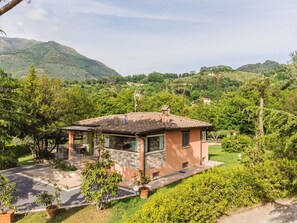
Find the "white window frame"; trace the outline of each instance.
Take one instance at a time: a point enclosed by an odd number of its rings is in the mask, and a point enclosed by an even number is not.
[[[206,130],[202,130],[201,133],[201,139],[203,142],[207,141],[207,131]]]
[[[158,134],[154,135],[149,135],[145,137],[145,153],[149,153],[153,152],[164,151],[165,149],[165,141],[166,143],[165,138],[165,134]],[[152,137],[159,137],[161,138],[159,138],[161,143],[161,139],[162,137],[163,143],[163,147],[164,148],[160,149],[160,145],[162,145],[160,142],[159,149],[160,150],[152,151],[148,152],[148,138],[154,138]]]

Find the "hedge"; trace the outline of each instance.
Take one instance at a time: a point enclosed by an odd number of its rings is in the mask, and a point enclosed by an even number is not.
[[[240,207],[250,206],[257,203],[264,202],[269,202],[279,198],[283,198],[292,195],[296,192],[297,166],[297,162],[283,159],[275,161],[265,161],[264,163],[255,165],[253,168],[245,168],[225,170],[225,169],[216,168],[183,181],[182,183],[166,192],[158,192],[153,196],[143,205],[141,209],[128,219],[124,222],[146,223],[153,222],[216,222],[218,218],[231,211]]]
[[[248,147],[253,145],[253,142],[251,138],[247,136],[243,135],[239,135],[237,136],[233,136],[224,138],[221,142],[222,146],[222,150],[228,152],[240,152],[244,151],[244,149]]]
[[[31,151],[28,145],[24,144],[20,144],[18,145],[7,145],[5,149],[5,152],[9,154],[10,155],[12,154],[18,158],[23,156],[31,154]]]
[[[18,162],[18,159],[13,157],[3,156],[0,155],[0,170],[8,169],[9,168],[16,167]]]
[[[11,168],[17,166],[19,156],[20,157],[26,155],[31,154],[31,152],[28,146],[24,145],[8,145],[2,150],[0,150],[0,170]]]

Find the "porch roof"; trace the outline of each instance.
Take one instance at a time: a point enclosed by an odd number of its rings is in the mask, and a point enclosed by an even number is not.
[[[180,129],[191,129],[196,128],[211,129],[212,125],[206,122],[201,121],[179,116],[173,115],[172,114],[168,115],[168,122],[162,122],[162,113],[156,112],[136,112],[127,114],[113,115],[82,120],[81,120],[72,124],[75,126],[66,127],[63,129],[73,130],[90,131],[96,129],[98,129],[103,132],[110,133],[133,134],[144,134],[152,132],[161,131]]]
[[[66,130],[81,131],[90,131],[94,128],[86,126],[68,126],[66,127],[62,127],[59,129]]]

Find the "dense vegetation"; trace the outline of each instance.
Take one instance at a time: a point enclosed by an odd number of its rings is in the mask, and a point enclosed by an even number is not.
[[[16,79],[2,70],[0,74],[1,82],[1,106],[0,119],[1,133],[0,144],[2,153],[14,137],[22,139],[30,148],[37,158],[46,158],[55,149],[59,139],[63,140],[63,136],[57,129],[62,126],[69,125],[75,121],[86,118],[100,116],[138,111],[160,111],[161,106],[165,104],[169,105],[173,114],[180,115],[213,123],[218,133],[226,132],[221,137],[236,133],[235,141],[240,139],[241,135],[247,135],[252,138],[257,135],[262,137],[257,137],[258,145],[274,151],[276,156],[296,159],[297,135],[297,120],[296,116],[297,104],[297,96],[296,69],[293,55],[292,65],[280,65],[275,68],[274,73],[270,70],[268,74],[262,75],[234,70],[228,66],[203,67],[199,73],[194,72],[181,74],[168,73],[164,74],[154,72],[147,75],[142,74],[124,77],[120,76],[106,77],[95,80],[64,82],[59,79],[51,79],[46,75],[38,76],[35,68],[31,67],[25,77],[21,79]],[[260,92],[263,92],[263,98],[265,102],[263,116],[265,135],[260,135],[259,116],[259,109]],[[231,151],[240,151],[240,148],[227,148]],[[208,98],[212,101],[208,103],[203,102],[203,98]],[[140,95],[135,101],[135,91]],[[215,133],[211,135],[216,138]]]
[[[151,222],[199,222],[203,223],[210,222],[216,222],[217,219],[228,212],[239,207],[244,207],[261,202],[270,202],[276,199],[287,197],[296,193],[297,161],[279,160],[273,161],[266,161],[253,166],[239,169],[215,169],[188,179],[179,185],[164,193],[157,193],[147,202],[130,218],[124,222],[150,223]]]

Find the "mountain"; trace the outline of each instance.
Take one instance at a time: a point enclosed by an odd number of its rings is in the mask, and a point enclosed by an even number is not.
[[[35,65],[38,74],[46,73],[49,77],[55,78],[59,77],[63,80],[73,81],[74,80],[80,81],[90,79],[96,79],[105,76],[120,76],[117,72],[98,61],[90,59],[78,53],[72,48],[60,44],[53,41],[45,42],[24,39],[0,37],[0,68],[4,69],[7,72],[12,73],[14,77],[22,77],[28,74],[28,70],[31,65]]]
[[[281,66],[283,66],[277,62],[269,60],[266,60],[264,63],[248,64],[240,67],[235,70],[242,71],[256,73],[268,73],[272,72],[277,68]]]

